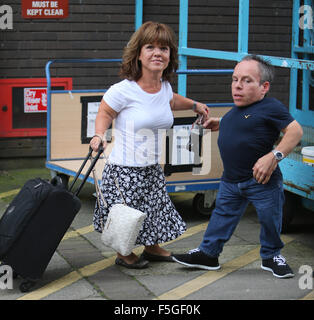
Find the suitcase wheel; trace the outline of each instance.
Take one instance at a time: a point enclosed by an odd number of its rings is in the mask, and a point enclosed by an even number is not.
[[[20,284],[19,288],[21,292],[28,292],[36,283],[35,281],[27,280],[25,281],[24,281]]]

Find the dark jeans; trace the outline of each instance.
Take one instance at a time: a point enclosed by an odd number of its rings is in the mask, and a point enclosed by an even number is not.
[[[229,240],[233,233],[237,225],[249,202],[253,204],[257,212],[261,226],[260,239],[261,248],[260,253],[262,259],[268,259],[279,254],[284,245],[280,238],[281,227],[282,223],[282,209],[284,202],[284,197],[282,177],[272,177],[268,183],[264,185],[257,183],[254,178],[240,183],[232,183],[221,181],[216,200],[216,206],[213,212],[199,249],[208,255],[216,257],[222,252],[225,242]]]

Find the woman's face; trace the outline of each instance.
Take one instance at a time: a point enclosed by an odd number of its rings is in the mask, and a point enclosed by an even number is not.
[[[159,43],[155,42],[151,44],[148,44],[150,43],[144,45],[141,49],[139,60],[141,61],[142,67],[142,72],[148,71],[153,72],[161,72],[162,75],[162,73],[167,67],[169,63],[170,59],[170,50],[169,46],[160,45]]]

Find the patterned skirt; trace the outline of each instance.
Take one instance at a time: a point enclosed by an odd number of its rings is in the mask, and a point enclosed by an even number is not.
[[[166,184],[164,175],[162,169],[159,164],[153,165],[146,167],[128,167],[111,164],[106,164],[103,173],[100,189],[108,206],[107,209],[100,198],[96,203],[93,220],[95,230],[102,233],[102,226],[106,222],[110,207],[114,204],[123,202],[121,195],[115,183],[116,178],[121,192],[127,205],[148,214],[144,221],[142,228],[136,241],[136,245],[145,245],[147,246],[167,242],[176,238],[185,232],[187,226],[175,208],[166,190]]]

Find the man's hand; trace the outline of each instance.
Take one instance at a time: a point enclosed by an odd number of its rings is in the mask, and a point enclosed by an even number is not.
[[[275,155],[271,152],[258,159],[252,169],[253,171],[253,176],[258,183],[266,184],[269,180],[273,172],[276,168],[278,163],[274,156]]]
[[[206,129],[209,129],[213,131],[217,131],[219,130],[220,118],[217,118],[211,117],[203,123],[203,127]]]

